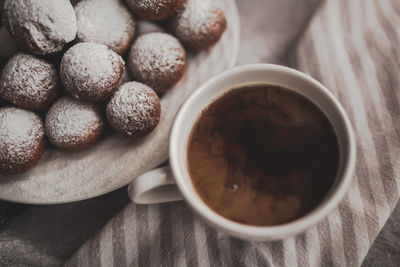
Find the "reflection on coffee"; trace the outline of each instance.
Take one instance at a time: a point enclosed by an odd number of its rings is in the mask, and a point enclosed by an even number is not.
[[[337,172],[339,159],[338,143],[333,129],[329,121],[320,109],[311,101],[289,89],[274,85],[250,85],[232,90],[219,98],[204,110],[192,130],[188,145],[188,170],[193,184],[199,196],[212,210],[231,220],[245,224],[262,226],[282,224],[300,217],[314,209],[326,196],[334,181]]]

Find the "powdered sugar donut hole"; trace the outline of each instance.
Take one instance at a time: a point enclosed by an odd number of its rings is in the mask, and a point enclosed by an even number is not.
[[[128,68],[133,78],[140,82],[146,84],[158,92],[163,93],[180,80],[184,73],[186,62],[184,49],[176,38],[166,33],[150,33],[140,36],[132,45],[128,59]]]
[[[153,20],[162,20],[168,18],[173,15],[176,11],[182,4],[183,0],[124,0],[132,12],[139,17],[146,19]]]
[[[61,51],[63,46],[74,39],[77,31],[77,23],[74,10],[69,0],[5,0],[4,7],[3,20],[6,27],[13,38],[23,49],[35,54],[43,55],[50,54]]]
[[[135,82],[128,82],[120,87],[111,99],[107,106],[106,112],[108,121],[114,130],[126,136],[136,136],[146,134],[152,131],[157,125],[160,119],[161,107],[159,99],[156,93],[149,87],[141,83]]]
[[[4,107],[0,109],[0,174],[7,175],[13,175],[20,174],[27,171],[36,165],[40,158],[44,150],[45,146],[44,130],[42,122],[38,116],[32,112],[13,107]]]
[[[119,0],[83,0],[76,4],[74,8],[76,13],[78,29],[76,39],[77,42],[94,42],[107,45],[112,50],[121,55],[128,49],[133,39],[135,31],[135,21],[133,16],[125,5]]]
[[[104,123],[102,115],[96,105],[92,103],[79,101],[69,96],[66,96],[61,98],[51,107],[46,116],[45,123],[45,131],[48,138],[51,143],[58,148],[69,151],[81,151],[95,144],[100,138],[104,130]]]
[[[26,109],[37,110],[46,108],[54,102],[59,94],[60,89],[58,83],[58,74],[54,66],[48,62],[35,56],[24,53],[18,53],[9,60],[2,72],[0,79],[0,93],[1,97],[18,107]]]
[[[171,20],[171,27],[174,34],[184,46],[192,50],[201,50],[212,46],[219,40],[226,28],[227,21],[223,11],[211,0],[185,0],[184,4],[180,8],[177,13]]]
[[[78,43],[69,49],[63,56],[60,66],[60,76],[63,84],[67,91],[75,98],[83,101],[98,102],[106,100],[113,94],[117,87],[125,68],[125,63],[121,57],[105,45],[94,43]]]

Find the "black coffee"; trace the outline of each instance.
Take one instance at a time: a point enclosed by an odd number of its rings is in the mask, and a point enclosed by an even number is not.
[[[338,143],[333,129],[329,121],[320,109],[311,101],[289,89],[274,85],[250,85],[230,91],[208,106],[202,113],[191,133],[187,152],[188,160],[188,168],[194,187],[201,198],[212,210],[233,221],[253,225],[274,225],[286,223],[300,217],[314,209],[326,196],[334,181],[337,172],[339,159]]]

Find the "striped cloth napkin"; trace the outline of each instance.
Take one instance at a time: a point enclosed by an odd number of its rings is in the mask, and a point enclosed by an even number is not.
[[[322,5],[295,47],[290,58],[290,65],[313,76],[327,86],[341,102],[351,118],[356,134],[358,155],[355,176],[349,192],[338,208],[319,224],[300,235],[280,241],[258,243],[239,240],[228,236],[207,226],[193,214],[183,202],[147,206],[131,204],[115,217],[93,238],[87,242],[66,262],[67,266],[260,266],[353,266],[360,265],[378,233],[387,220],[399,198],[400,172],[400,0],[367,1],[363,0],[326,0]]]

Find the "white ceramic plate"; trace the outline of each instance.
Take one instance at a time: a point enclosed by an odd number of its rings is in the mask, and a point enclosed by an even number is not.
[[[163,96],[161,100],[162,110],[161,120],[158,126],[150,135],[140,139],[125,138],[117,135],[108,136],[92,148],[83,152],[75,153],[64,152],[53,149],[46,150],[38,165],[30,171],[20,176],[6,177],[0,176],[0,199],[16,202],[36,204],[45,204],[64,203],[87,199],[104,194],[126,185],[135,177],[155,167],[165,161],[168,156],[168,144],[170,129],[175,116],[180,106],[191,92],[212,75],[234,66],[238,51],[240,26],[237,8],[234,0],[217,0],[226,15],[228,24],[227,29],[218,43],[210,49],[197,54],[188,56],[186,73],[180,82]]]

